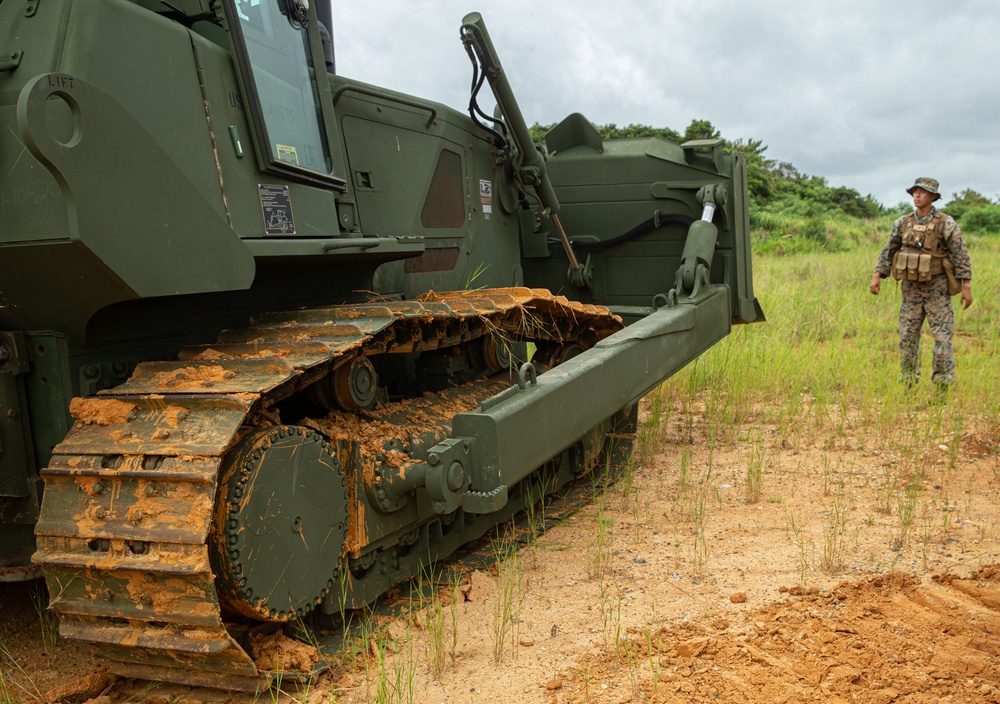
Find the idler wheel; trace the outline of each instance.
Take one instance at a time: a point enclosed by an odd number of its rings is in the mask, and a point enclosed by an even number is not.
[[[378,393],[378,375],[368,357],[360,356],[341,365],[318,383],[309,387],[310,398],[328,410],[339,409],[351,412],[374,407]]]
[[[374,406],[376,400],[378,384],[378,378],[374,367],[367,357],[362,356],[356,358],[349,363],[339,367],[334,371],[333,388],[335,398],[338,406],[345,410],[352,411],[364,408],[370,408]]]
[[[584,352],[587,348],[576,342],[554,345],[553,344],[539,345],[532,361],[537,363],[541,366],[547,368],[552,368]]]
[[[302,427],[279,426],[251,431],[228,455],[221,475],[211,554],[220,600],[231,610],[252,618],[269,621],[286,621],[303,617],[323,600],[335,583],[346,533],[348,515],[346,486],[343,471],[330,443],[317,433]]]
[[[512,341],[508,336],[502,333],[485,334],[481,339],[481,353],[486,369],[491,372],[516,370],[517,365],[526,358],[526,348],[524,343]]]

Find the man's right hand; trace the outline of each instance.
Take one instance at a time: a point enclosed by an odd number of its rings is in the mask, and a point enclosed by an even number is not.
[[[878,295],[880,292],[880,282],[881,276],[877,271],[873,276],[870,287],[870,292],[874,295]]]

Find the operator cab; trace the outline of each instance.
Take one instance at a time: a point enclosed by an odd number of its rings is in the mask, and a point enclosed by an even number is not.
[[[325,113],[332,118],[332,101],[326,76],[327,61],[320,39],[321,35],[314,9],[310,10],[308,0],[225,0],[225,9],[233,44],[237,69],[247,111],[250,117],[261,170],[345,191],[345,182],[335,174],[330,145],[334,138],[335,120],[323,118]]]

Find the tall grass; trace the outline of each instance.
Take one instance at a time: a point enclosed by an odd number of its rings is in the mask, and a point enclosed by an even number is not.
[[[754,287],[768,321],[761,325],[737,326],[731,335],[669,381],[659,393],[666,399],[678,398],[681,409],[697,394],[704,407],[703,419],[710,419],[712,436],[725,441],[751,421],[772,425],[784,440],[793,444],[818,426],[853,430],[860,442],[874,449],[898,449],[900,444],[933,442],[930,437],[905,438],[912,413],[924,410],[931,397],[930,370],[932,340],[926,328],[921,349],[922,384],[908,392],[898,381],[898,341],[897,322],[900,292],[895,280],[883,280],[881,295],[873,297],[868,288],[881,242],[873,240],[850,251],[798,256],[755,256]],[[1000,296],[1000,239],[985,238],[969,241],[973,267],[973,307],[956,311],[954,346],[958,380],[949,395],[943,429],[996,428],[1000,415],[1000,366],[995,362],[1000,352]]]
[[[807,208],[801,211],[751,208],[752,241],[755,253],[765,254],[774,253],[778,254],[809,253],[824,251],[846,251],[883,238],[890,230],[894,217],[890,216],[868,219],[852,217],[842,213],[810,213]]]

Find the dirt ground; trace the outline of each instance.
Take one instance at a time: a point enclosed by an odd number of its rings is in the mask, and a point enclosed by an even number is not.
[[[790,439],[772,427],[750,426],[710,448],[701,419],[696,416],[663,424],[631,474],[499,566],[466,574],[460,583],[443,580],[438,596],[401,618],[383,622],[360,641],[357,657],[347,658],[308,687],[254,697],[136,681],[100,679],[100,665],[75,646],[50,642],[29,585],[0,586],[3,674],[0,702],[52,700],[59,685],[77,702],[185,704],[256,701],[461,703],[466,702],[612,703],[637,702],[1000,702],[1000,428],[979,428],[929,444],[915,461],[863,445],[849,426]],[[937,410],[915,409],[914,423]]]

